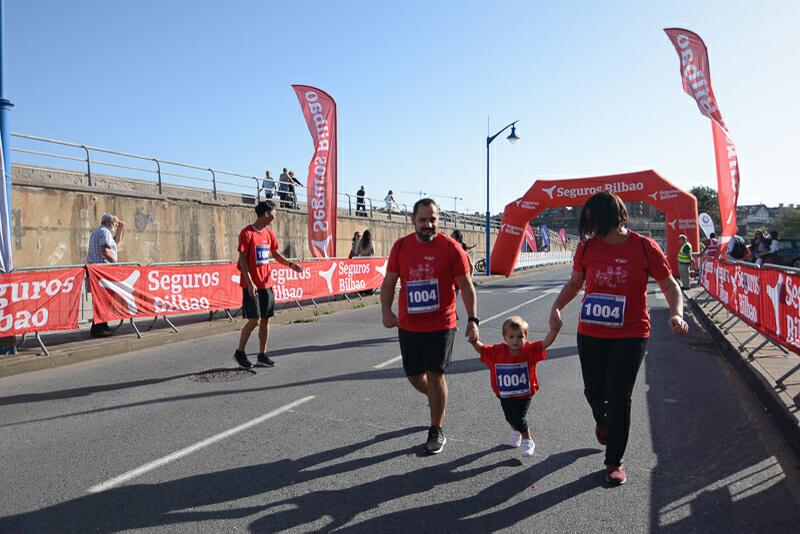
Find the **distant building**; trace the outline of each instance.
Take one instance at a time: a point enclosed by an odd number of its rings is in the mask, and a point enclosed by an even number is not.
[[[758,204],[754,205],[743,205],[737,206],[737,224],[741,226],[743,225],[748,228],[766,226],[771,225],[774,221],[772,210],[763,204]]]

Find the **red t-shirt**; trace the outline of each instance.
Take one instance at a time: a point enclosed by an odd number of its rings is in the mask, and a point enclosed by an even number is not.
[[[536,363],[546,358],[546,352],[540,340],[536,342],[525,342],[518,354],[512,356],[506,343],[484,346],[481,350],[480,360],[489,367],[490,371],[491,386],[496,395],[501,398],[531,398],[539,389],[536,371]]]
[[[413,233],[396,241],[389,256],[386,272],[399,273],[401,284],[398,307],[398,322],[401,329],[416,332],[429,332],[450,329],[457,327],[456,308],[455,278],[469,273],[469,262],[465,252],[459,243],[442,233],[438,233],[430,243],[420,243]]]
[[[656,241],[629,230],[629,236],[623,243],[609,244],[596,236],[579,244],[575,253],[573,270],[585,274],[585,295],[581,304],[578,333],[599,338],[648,338],[650,331],[650,322],[647,308],[646,293],[649,275],[659,281],[671,274],[666,258]]]
[[[239,233],[238,252],[247,254],[248,268],[253,281],[258,289],[265,289],[271,286],[270,271],[268,266],[272,252],[278,249],[278,241],[272,229],[267,227],[259,231],[252,225],[248,225]],[[247,288],[247,282],[243,275],[240,280],[240,287]]]

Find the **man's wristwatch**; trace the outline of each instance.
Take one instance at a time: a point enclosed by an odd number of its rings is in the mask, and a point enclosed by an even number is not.
[[[467,318],[468,323],[469,322],[473,322],[477,325],[475,326],[479,326],[480,322],[480,319],[477,317],[471,316]]]

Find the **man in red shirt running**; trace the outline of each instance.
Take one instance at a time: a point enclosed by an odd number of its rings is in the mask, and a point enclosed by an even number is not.
[[[427,397],[430,409],[431,424],[425,448],[429,454],[440,453],[446,442],[442,427],[448,392],[444,372],[450,362],[457,323],[455,284],[459,286],[468,317],[466,336],[470,341],[477,339],[479,323],[475,290],[472,282],[467,255],[459,243],[442,233],[437,232],[439,209],[434,200],[426,198],[415,202],[412,216],[415,232],[396,241],[389,256],[386,275],[381,289],[382,323],[387,328],[397,328],[404,370],[412,386]],[[401,283],[398,306],[399,318],[391,311],[398,279]]]
[[[252,331],[259,325],[259,350],[257,358],[258,364],[271,367],[275,365],[274,361],[266,355],[266,350],[269,332],[269,319],[274,316],[274,298],[269,265],[271,257],[297,272],[302,272],[302,266],[288,260],[278,251],[278,241],[273,231],[269,226],[275,218],[275,204],[268,200],[257,203],[255,209],[257,217],[255,222],[241,230],[238,243],[239,258],[238,263],[241,274],[240,283],[243,295],[242,307],[243,315],[248,321],[241,330],[239,346],[234,355],[234,359],[244,368],[251,368],[252,364],[245,353],[245,348]]]

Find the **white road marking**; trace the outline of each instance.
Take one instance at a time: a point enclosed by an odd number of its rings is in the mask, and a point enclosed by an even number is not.
[[[91,487],[87,491],[92,494],[102,492],[160,467],[245,430],[292,409],[315,398],[313,395],[299,399],[249,421],[230,429],[205,439],[195,444],[174,452],[157,460],[148,463],[109,480]]]
[[[552,292],[548,291],[536,297],[535,297],[515,306],[501,312],[488,318],[480,320],[482,325],[503,316],[510,312],[518,309],[538,300],[547,296]],[[560,288],[558,291],[560,292]]]
[[[518,293],[532,291],[540,289],[538,286],[524,286],[519,288],[511,290],[510,293]]]
[[[379,369],[386,367],[402,359],[402,355],[398,355],[382,363],[375,365],[374,368]]]

